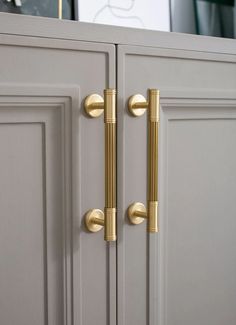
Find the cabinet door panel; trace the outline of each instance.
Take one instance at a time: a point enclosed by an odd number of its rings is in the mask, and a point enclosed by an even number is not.
[[[222,100],[222,107],[215,104],[211,105],[209,101],[201,102],[191,100],[185,109],[179,100],[179,104],[162,106],[163,120],[162,134],[163,144],[163,163],[162,170],[166,170],[166,175],[161,177],[162,199],[162,215],[161,222],[159,267],[160,281],[158,290],[160,299],[160,324],[215,324],[219,325],[223,323],[234,324],[236,319],[235,307],[236,293],[236,261],[234,248],[236,244],[235,233],[236,229],[235,214],[235,207],[236,175],[235,171],[236,155],[233,149],[236,139],[236,100],[230,104]]]
[[[210,325],[235,324],[236,316],[234,305],[236,297],[236,284],[234,275],[236,270],[235,239],[233,235],[236,229],[234,198],[236,179],[235,167],[236,120],[236,60],[235,56],[202,52],[126,46],[120,46],[118,53],[118,120],[122,135],[118,135],[119,160],[118,187],[118,325],[129,325],[186,325],[205,324]],[[129,115],[127,109],[127,101],[130,96],[138,93],[147,96],[147,88],[160,88],[159,179],[159,220],[160,230],[158,234],[146,234],[146,222],[135,226],[128,223],[127,216],[127,207],[135,201],[146,203],[147,181],[147,127],[146,114],[139,118],[134,118]]]
[[[34,107],[22,109],[20,114],[16,108],[7,109],[1,106],[0,111],[0,133],[1,161],[0,165],[1,181],[0,199],[1,211],[1,230],[0,237],[1,251],[0,284],[1,288],[0,305],[1,322],[5,324],[37,324],[52,323],[63,324],[63,275],[62,271],[63,249],[61,238],[64,214],[62,204],[63,193],[61,178],[62,167],[61,163],[60,128],[60,110],[46,105],[41,113],[35,103]]]
[[[103,239],[103,233],[90,234],[84,228],[84,214],[89,208],[104,208],[104,127],[102,118],[94,120],[85,117],[83,106],[84,98],[91,93],[103,94],[103,88],[114,87],[114,64],[115,58],[113,45],[80,42],[62,41],[51,39],[9,36],[0,36],[0,115],[1,151],[3,155],[1,162],[1,182],[0,187],[1,213],[0,217],[1,233],[1,261],[0,274],[1,288],[0,299],[1,303],[0,318],[4,325],[24,324],[65,324],[82,325],[115,323],[115,310],[108,305],[115,306],[115,245],[107,245]],[[47,125],[47,118],[51,124]]]

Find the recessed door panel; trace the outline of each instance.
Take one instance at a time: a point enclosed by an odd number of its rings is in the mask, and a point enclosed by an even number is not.
[[[63,187],[63,168],[61,158],[64,152],[61,139],[62,125],[60,105],[54,97],[54,103],[45,102],[42,109],[37,102],[40,98],[31,98],[31,103],[24,101],[18,96],[17,102],[11,102],[11,98],[3,96],[0,106],[0,144],[2,156],[1,161],[1,188],[0,192],[1,216],[1,231],[0,238],[2,258],[0,272],[1,293],[0,298],[1,304],[1,321],[5,324],[54,324],[64,324],[64,302],[63,285],[64,281],[63,268],[64,259],[63,242],[63,226],[66,217],[63,206],[65,198],[65,193]]]
[[[44,324],[46,313],[44,301],[45,291],[45,270],[47,266],[46,253],[44,249],[46,240],[45,211],[43,193],[44,186],[42,174],[44,167],[42,154],[43,138],[42,132],[43,128],[42,124],[38,123],[29,125],[2,124],[0,128],[1,148],[1,181],[4,185],[1,189],[1,231],[0,235],[1,257],[1,275],[0,279],[1,293],[1,321],[5,324],[14,324],[25,323]],[[60,292],[62,288],[61,286],[57,288],[60,301],[62,296]],[[61,216],[58,214],[58,224],[61,225]],[[59,319],[62,319],[61,312],[58,312]],[[10,311],[14,305],[14,314]]]
[[[162,207],[160,221],[162,231],[159,235],[159,285],[157,284],[159,300],[159,320],[160,324],[219,324],[225,323],[234,324],[236,317],[235,311],[236,287],[235,275],[236,269],[234,247],[236,243],[234,234],[236,229],[236,224],[234,219],[235,209],[234,198],[236,179],[234,168],[236,160],[233,148],[236,137],[236,110],[235,101],[231,103],[230,108],[223,105],[216,108],[208,102],[200,103],[196,101],[184,108],[180,106],[162,106],[163,119],[162,138],[163,160],[161,180],[162,196]]]

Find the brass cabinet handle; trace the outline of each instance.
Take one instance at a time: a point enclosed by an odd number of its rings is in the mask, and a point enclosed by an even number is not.
[[[105,205],[104,212],[98,209],[93,209],[88,211],[85,216],[85,223],[88,230],[92,232],[96,232],[100,230],[104,227],[104,240],[109,241],[116,241],[116,89],[104,89],[104,99],[96,93],[86,97],[84,106],[87,114],[91,117],[95,118],[100,116],[104,111],[105,135]]]
[[[64,18],[62,17],[63,11],[63,5],[62,1],[64,0],[58,0],[58,18],[60,19]]]
[[[128,215],[130,222],[134,224],[138,224],[144,221],[144,218],[146,218],[148,222],[147,228],[149,232],[158,232],[158,140],[159,118],[159,90],[155,89],[148,89],[148,101],[141,95],[134,95],[129,98],[128,107],[131,114],[136,117],[143,115],[146,110],[148,111],[148,193],[147,212],[144,205],[140,202],[136,202],[130,205],[128,211]]]

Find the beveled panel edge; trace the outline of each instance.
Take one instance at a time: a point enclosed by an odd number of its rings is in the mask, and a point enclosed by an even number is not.
[[[34,37],[21,35],[11,34],[0,34],[0,45],[11,46],[16,46],[27,47],[38,48],[57,49],[76,50],[84,52],[92,52],[108,54],[110,56],[114,55],[115,50],[115,46],[111,44],[102,43],[96,42],[80,41],[76,41],[68,39],[54,39],[39,37]]]
[[[166,59],[170,58],[191,60],[202,61],[208,61],[223,62],[236,63],[236,57],[235,53],[225,53],[217,52],[203,51],[191,50],[179,47],[180,48],[175,48],[153,47],[148,47],[132,45],[120,45],[119,48],[120,53],[124,56],[133,56],[162,58],[162,57]]]
[[[42,84],[33,86],[28,84],[0,84],[0,115],[2,109],[6,110],[12,106],[17,110],[30,109],[37,111],[47,108],[47,110],[59,110],[61,116],[61,120],[62,158],[62,196],[63,200],[62,204],[63,208],[62,224],[63,236],[62,240],[63,254],[63,316],[64,314],[63,324],[68,325],[73,325],[72,305],[73,303],[73,272],[72,268],[73,262],[73,236],[71,236],[71,231],[73,216],[79,214],[74,211],[72,194],[70,189],[72,186],[72,177],[73,171],[71,171],[72,160],[70,148],[72,144],[72,134],[73,130],[72,121],[79,107],[79,86],[58,85],[54,86]],[[31,117],[25,123],[37,123],[43,125],[43,129],[46,137],[46,130],[51,118],[43,120],[41,116],[34,119]],[[45,324],[50,325],[49,317],[47,313],[48,306],[45,306]],[[81,305],[81,300],[79,299],[79,304],[78,309]],[[49,294],[45,292],[45,297]],[[46,287],[48,285],[46,279]],[[24,123],[21,120],[19,123]],[[46,304],[48,300],[46,297]]]

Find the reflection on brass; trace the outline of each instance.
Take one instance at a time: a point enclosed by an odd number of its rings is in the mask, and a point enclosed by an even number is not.
[[[58,0],[58,18],[61,19],[62,19],[62,11],[63,7],[62,6],[62,1],[64,0]]]
[[[116,90],[112,89],[105,89],[104,92],[105,107],[104,108],[104,123],[116,123]]]
[[[104,89],[104,99],[100,96],[96,94],[92,94],[85,99],[85,104],[84,104],[86,113],[91,117],[98,117],[104,112],[105,136],[105,197],[104,220],[104,239],[107,241],[116,241],[116,91],[113,89]],[[93,219],[93,223],[100,225],[97,219]]]
[[[148,231],[152,233],[153,232],[158,232],[158,201],[149,201],[148,204],[148,212],[149,214]]]
[[[103,97],[97,94],[94,94],[87,96],[84,103],[85,110],[87,114],[91,117],[98,117],[103,114],[104,108],[104,102]]]
[[[128,216],[131,223],[137,225],[143,222],[147,217],[147,213],[145,205],[139,202],[134,202],[136,203],[131,204],[128,209]]]
[[[98,209],[92,209],[88,211],[85,216],[85,222],[87,229],[91,232],[97,232],[101,230],[103,228],[104,224],[104,212]]]
[[[147,218],[148,222],[148,232],[158,232],[158,140],[159,118],[159,90],[155,89],[148,89],[148,101],[141,95],[134,95],[129,98],[128,107],[132,115],[137,117],[143,115],[146,110],[148,111],[148,195],[147,210],[148,208],[147,216],[143,216],[143,218]],[[136,203],[128,207],[133,209],[139,207],[140,203]],[[138,216],[136,215],[140,213],[138,209],[133,211],[133,216]],[[129,210],[128,213],[129,216]]]
[[[148,107],[148,103],[143,95],[138,94],[130,97],[128,103],[128,107],[131,114],[136,117],[142,116],[145,112]]]
[[[105,208],[105,223],[104,236],[104,240],[109,241],[115,241],[116,239],[116,208]]]

